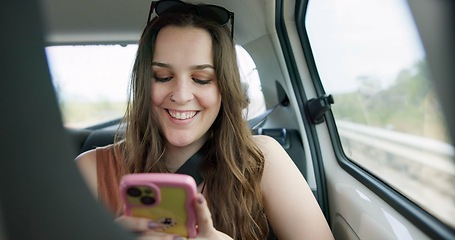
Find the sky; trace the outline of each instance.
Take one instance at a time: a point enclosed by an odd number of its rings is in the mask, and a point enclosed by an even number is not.
[[[392,83],[400,71],[411,66],[420,59],[424,58],[424,52],[410,12],[406,2],[402,0],[326,0],[322,1],[309,1],[306,25],[312,49],[321,79],[328,93],[350,92],[358,88],[356,78],[363,76],[371,76],[381,81],[381,87],[387,87]]]
[[[81,101],[96,101],[100,99],[107,99],[113,101],[119,101],[126,100],[127,96],[127,84],[130,78],[131,71],[137,48],[137,45],[129,45],[125,46],[115,45],[94,45],[90,46],[55,46],[46,48],[46,52],[54,85],[66,100]]]

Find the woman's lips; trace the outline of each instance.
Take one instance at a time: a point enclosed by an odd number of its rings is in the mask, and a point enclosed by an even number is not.
[[[193,118],[198,112],[199,111],[179,111],[167,109],[167,111],[172,118],[180,120],[184,120]]]

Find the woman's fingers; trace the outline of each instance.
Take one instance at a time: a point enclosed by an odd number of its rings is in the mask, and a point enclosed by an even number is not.
[[[158,235],[155,235],[151,236],[141,236],[135,239],[138,240],[187,240],[187,238],[179,237],[180,236],[168,235],[161,235],[163,236]],[[199,240],[198,238],[197,240]]]
[[[211,240],[220,239],[233,239],[226,234],[219,231],[214,228],[210,210],[209,209],[206,200],[202,194],[198,194],[198,195],[194,204],[195,207],[198,226],[198,237],[195,239],[207,239]]]
[[[122,216],[114,220],[128,230],[132,232],[139,233],[141,233],[156,229],[160,227],[161,225],[152,221],[149,220],[151,219],[126,216]]]
[[[211,214],[206,201],[203,195],[202,194],[198,194],[195,202],[194,205],[196,213],[197,222],[198,226],[198,236],[207,237],[214,231],[212,217],[211,219]]]
[[[155,235],[150,235],[140,236],[135,240],[186,240],[186,238],[180,238],[179,236],[169,235],[170,234],[162,235],[157,234]]]
[[[167,239],[186,239],[177,236],[169,235],[159,231],[162,227],[162,225],[154,222],[146,218],[142,218],[127,216],[122,216],[114,220],[128,230],[135,233],[139,234],[138,239],[143,240],[149,240],[158,239],[162,240]],[[210,210],[209,209],[206,200],[202,194],[198,194],[194,204],[195,209],[198,227],[198,237],[194,239],[231,239],[225,234],[218,231],[214,228]]]

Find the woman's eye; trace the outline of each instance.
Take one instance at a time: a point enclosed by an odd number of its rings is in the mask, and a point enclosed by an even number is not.
[[[158,82],[167,82],[171,80],[173,78],[169,76],[165,77],[162,77],[154,76],[155,81]]]
[[[209,80],[205,80],[196,78],[192,78],[194,82],[201,85],[205,85],[211,83],[211,82],[210,78]]]

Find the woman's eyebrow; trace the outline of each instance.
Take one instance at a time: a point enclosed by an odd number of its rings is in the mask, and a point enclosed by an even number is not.
[[[190,67],[190,69],[195,70],[202,70],[207,68],[214,69],[215,69],[214,66],[213,66],[209,64],[204,64],[200,65],[194,65]]]
[[[152,66],[156,66],[166,68],[171,68],[173,67],[169,64],[158,62],[152,62]]]
[[[200,65],[194,65],[190,66],[190,69],[193,70],[201,70],[209,68],[210,69],[214,69],[214,66],[210,64],[202,64]],[[172,65],[166,63],[158,62],[152,62],[152,66],[156,66],[159,67],[172,69]]]

